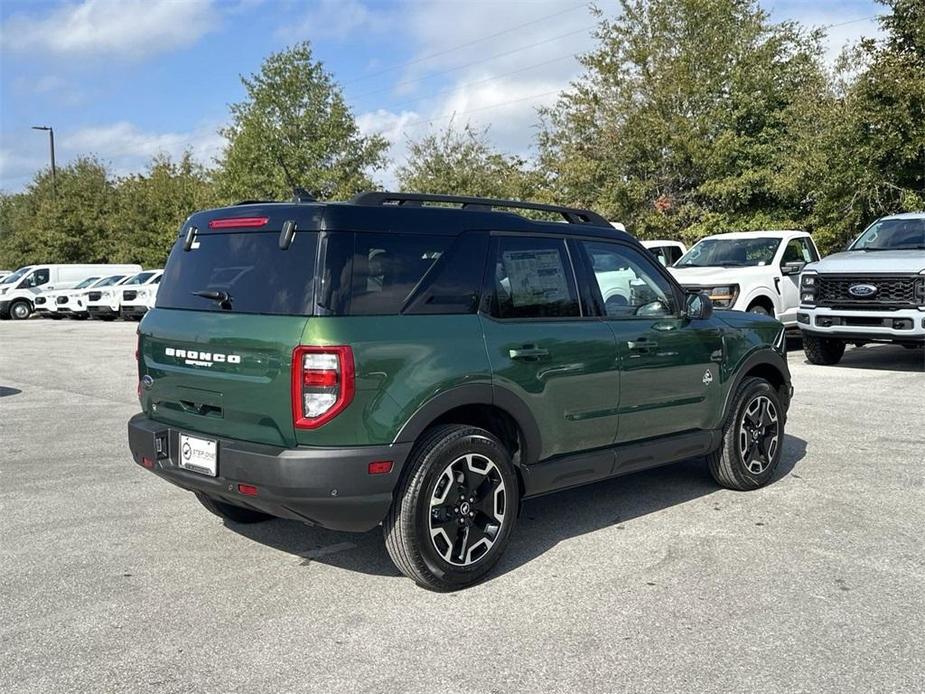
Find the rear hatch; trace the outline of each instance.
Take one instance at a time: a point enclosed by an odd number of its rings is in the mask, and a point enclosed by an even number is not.
[[[313,307],[314,271],[318,231],[298,231],[287,249],[280,249],[280,231],[286,220],[282,212],[270,206],[245,206],[197,214],[186,223],[169,257],[159,289],[155,308],[146,315],[139,329],[139,377],[143,379],[141,398],[144,411],[153,419],[194,432],[280,446],[295,446],[291,396],[291,365],[293,351],[300,341]],[[187,237],[189,226],[197,229],[191,239]],[[215,223],[230,218],[239,220],[231,223]]]

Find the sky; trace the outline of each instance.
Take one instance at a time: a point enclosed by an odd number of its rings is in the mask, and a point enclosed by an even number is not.
[[[245,97],[239,76],[257,72],[264,57],[298,41],[309,40],[316,55],[339,83],[363,133],[382,133],[391,143],[388,168],[374,177],[386,187],[394,185],[394,169],[406,161],[407,143],[452,124],[487,129],[489,140],[503,151],[531,157],[537,122],[536,108],[554,103],[556,94],[582,73],[575,56],[592,48],[595,22],[586,4],[575,0],[117,0],[4,0],[0,6],[0,191],[22,191],[49,159],[47,133],[31,130],[31,125],[53,126],[59,167],[81,155],[96,155],[118,176],[143,171],[153,155],[164,153],[177,157],[186,149],[207,166],[222,152],[223,140],[217,131],[228,119],[228,105]],[[829,26],[825,49],[831,61],[845,44],[879,33],[875,16],[885,9],[872,0],[764,0],[762,5],[775,21],[797,20],[809,26]],[[616,14],[617,2],[598,0],[607,16]]]

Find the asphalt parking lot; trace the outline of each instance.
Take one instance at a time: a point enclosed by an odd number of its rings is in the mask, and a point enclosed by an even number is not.
[[[925,680],[925,493],[925,363],[922,351],[885,346],[850,349],[840,367],[811,367],[798,349],[789,354],[796,390],[781,469],[775,483],[754,493],[718,489],[699,460],[527,502],[509,550],[488,582],[449,596],[421,590],[392,567],[378,532],[350,536],[280,520],[254,526],[225,526],[187,494],[130,463],[124,423],[136,410],[134,363],[135,324],[36,320],[0,324],[0,600],[0,691],[15,692],[548,691],[922,691]]]

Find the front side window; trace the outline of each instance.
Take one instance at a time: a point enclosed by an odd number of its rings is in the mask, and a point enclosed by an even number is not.
[[[772,263],[780,243],[780,239],[768,237],[748,238],[727,238],[715,237],[701,240],[694,246],[676,263],[675,267],[737,267],[764,266]]]
[[[783,263],[798,262],[809,263],[819,259],[815,257],[814,249],[806,238],[797,238],[789,241],[785,249],[782,261]]]
[[[856,251],[861,250],[868,251],[891,250],[925,249],[925,218],[910,218],[906,219],[887,219],[878,221],[871,225],[847,250]]]
[[[581,313],[575,281],[563,239],[549,238],[509,237],[505,236],[497,239],[494,261],[494,294],[491,313],[498,318],[508,319],[579,317]]]
[[[670,285],[646,256],[628,247],[605,242],[581,241],[582,245],[595,278],[603,304],[604,313],[609,317],[624,318],[671,315],[673,310],[672,294]]]
[[[49,281],[49,269],[39,269],[30,274],[26,279],[24,283],[24,288],[32,288],[44,285]]]

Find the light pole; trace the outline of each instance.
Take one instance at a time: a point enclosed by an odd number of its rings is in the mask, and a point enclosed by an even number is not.
[[[54,135],[53,127],[47,126],[31,126],[35,130],[46,131],[49,133],[50,147],[50,154],[52,178],[53,190],[54,197],[57,197],[56,188],[56,167],[55,158]]]

